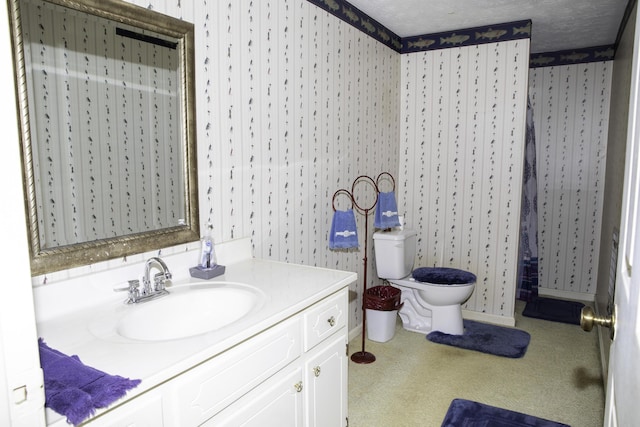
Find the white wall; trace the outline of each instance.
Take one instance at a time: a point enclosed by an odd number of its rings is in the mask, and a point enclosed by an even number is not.
[[[459,268],[475,273],[478,277],[475,292],[464,308],[490,316],[502,323],[513,324],[523,163],[529,46],[529,40],[514,41],[402,55],[402,87],[399,197],[399,211],[406,213],[407,223],[419,233],[417,264],[421,266],[445,266]]]
[[[597,288],[597,283],[607,150],[611,80],[613,65],[611,61],[531,69],[529,80],[529,88],[534,116],[538,172],[539,272],[539,293],[568,298],[592,300]]]
[[[0,105],[0,126],[3,138],[2,154],[0,158],[0,176],[2,180],[0,212],[0,235],[3,239],[0,248],[0,269],[3,273],[2,294],[0,301],[0,426],[44,426],[44,400],[43,381],[38,352],[32,292],[30,285],[30,270],[23,196],[16,104],[10,101],[9,97],[15,90],[12,66],[0,67],[0,91],[8,98]],[[0,62],[10,64],[12,60],[7,8],[0,6]]]

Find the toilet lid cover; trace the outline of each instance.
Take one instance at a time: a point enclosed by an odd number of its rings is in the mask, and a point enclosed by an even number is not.
[[[440,267],[421,267],[413,270],[412,274],[413,278],[417,281],[443,285],[467,284],[476,282],[476,275],[467,271],[452,268]]]

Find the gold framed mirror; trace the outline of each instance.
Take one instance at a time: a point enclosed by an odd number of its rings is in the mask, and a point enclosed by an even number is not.
[[[194,32],[192,24],[118,0],[9,0],[17,99],[21,131],[24,189],[30,247],[32,276],[198,240],[199,236],[195,115]]]

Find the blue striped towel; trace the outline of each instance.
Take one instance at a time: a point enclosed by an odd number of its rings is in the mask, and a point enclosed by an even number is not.
[[[395,198],[395,194],[392,190],[391,192],[380,192],[378,196],[378,202],[376,205],[374,220],[374,227],[384,229],[401,226],[400,225],[397,206]]]
[[[355,215],[353,209],[350,209],[345,211],[337,210],[334,213],[329,238],[329,249],[359,248]]]

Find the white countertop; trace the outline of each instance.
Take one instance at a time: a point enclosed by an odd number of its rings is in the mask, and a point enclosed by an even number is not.
[[[155,342],[130,340],[119,336],[112,326],[115,313],[122,313],[131,308],[123,303],[123,294],[103,304],[53,318],[38,323],[38,332],[48,346],[69,355],[78,355],[83,363],[108,373],[142,381],[139,385],[112,406],[120,404],[152,388],[243,341],[300,311],[317,301],[343,288],[356,280],[357,273],[255,259],[249,259],[226,266],[226,274],[214,278],[210,282],[238,282],[254,286],[264,292],[265,302],[261,307],[235,323],[215,331],[183,339]],[[47,408],[47,421],[49,425],[67,425],[64,417]],[[204,281],[191,278],[173,283],[173,287]],[[179,316],[179,313],[167,313],[168,316]],[[152,300],[144,304],[154,304]]]

